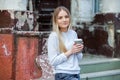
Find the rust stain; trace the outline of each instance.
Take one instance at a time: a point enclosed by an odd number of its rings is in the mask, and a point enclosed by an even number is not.
[[[13,48],[14,50],[13,45],[13,35],[9,34],[0,34],[0,80],[12,80],[12,61],[13,55],[12,57],[13,52]]]
[[[14,25],[14,21],[11,17],[11,13],[10,15],[9,11],[5,10],[0,10],[0,28],[12,27]]]
[[[28,80],[32,79],[39,78],[41,77],[42,73],[37,67],[37,65],[36,67],[34,60],[35,62],[35,57],[37,56],[38,52],[38,39],[36,38],[32,38],[28,37],[30,38],[26,37],[18,37],[18,39],[17,44],[20,45],[16,48],[18,48],[17,50],[16,69],[17,73],[16,71],[16,80]]]

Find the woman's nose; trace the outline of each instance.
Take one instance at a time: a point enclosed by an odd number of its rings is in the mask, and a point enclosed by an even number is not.
[[[67,18],[63,17],[63,21],[66,21],[66,19]]]

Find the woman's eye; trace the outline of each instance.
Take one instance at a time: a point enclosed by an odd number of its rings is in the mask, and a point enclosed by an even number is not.
[[[58,17],[58,19],[62,19],[62,17]]]
[[[61,16],[57,18],[59,19],[65,18],[69,18],[69,17],[67,14],[66,16]]]
[[[69,16],[65,16],[65,18],[69,18]]]

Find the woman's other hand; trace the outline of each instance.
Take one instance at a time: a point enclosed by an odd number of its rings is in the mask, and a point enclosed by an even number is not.
[[[83,44],[74,44],[71,49],[66,52],[65,55],[68,57],[73,54],[75,54],[82,51],[84,46]]]
[[[72,50],[72,54],[75,54],[82,51],[84,46],[83,44],[74,44],[72,47],[71,52]]]

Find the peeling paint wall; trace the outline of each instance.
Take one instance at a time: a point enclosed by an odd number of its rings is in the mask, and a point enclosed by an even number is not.
[[[11,10],[0,10],[0,45],[0,79],[5,80],[28,80],[33,79],[40,78],[42,74],[42,71],[36,67],[38,66],[36,65],[35,64],[35,59],[38,54],[38,47],[39,35],[40,33],[36,30],[35,32],[36,24],[35,17],[33,13],[34,12],[29,11],[25,11]]]
[[[26,12],[16,11],[15,12],[15,16],[16,24],[15,22],[16,26],[15,24],[15,29],[21,31],[34,31],[36,27],[37,22],[35,21],[35,17],[33,13],[29,11],[30,12],[24,11]]]
[[[24,80],[37,79],[41,77],[41,79],[49,79],[52,77],[53,79],[52,67],[49,65],[47,56],[45,56],[43,55],[47,53],[46,42],[47,38],[50,32],[44,32],[44,33],[37,31],[35,18],[34,14],[30,11],[23,11],[5,10],[0,10],[0,17],[1,15],[0,21],[1,19],[0,26],[0,36],[1,38],[1,34],[7,38],[10,38],[8,39],[0,38],[0,43],[3,43],[3,44],[0,45],[0,52],[4,53],[5,58],[1,58],[1,54],[0,56],[0,60],[3,61],[6,57],[7,58],[6,60],[5,65],[3,65],[3,63],[0,64],[1,69],[0,72],[1,73],[0,76],[2,80],[21,80],[26,79]],[[37,66],[34,61],[35,61],[36,57],[39,53],[39,57],[41,69],[38,69]],[[8,47],[8,43],[6,44],[4,43],[2,42],[7,40],[9,40],[13,43],[11,45],[10,43]],[[12,35],[12,39],[5,35],[5,34]],[[11,51],[9,51],[9,47],[11,48],[15,48]],[[9,75],[3,75],[7,73],[9,73]],[[12,61],[9,64],[9,59]],[[7,56],[11,56],[12,57],[8,58],[7,57]],[[3,67],[3,66],[7,65],[8,65],[7,67]],[[10,69],[6,69],[8,66],[10,67],[8,68]],[[1,41],[1,39],[5,39]],[[2,20],[5,19],[6,17],[6,20]],[[40,44],[37,43],[39,42]],[[48,71],[49,69],[49,73]],[[4,74],[3,72],[4,70]]]
[[[120,4],[119,6],[120,0],[111,0],[110,4],[109,1],[110,0],[71,0],[71,7],[72,21],[72,25],[75,27],[79,37],[84,39],[85,45],[85,52],[94,53],[100,54],[112,57],[120,54],[119,48],[119,41],[118,37],[120,26],[120,20],[118,15],[120,15],[120,8],[119,10]],[[97,43],[93,44],[90,43],[97,41],[95,40],[99,41]],[[100,32],[103,32],[104,35],[102,37]],[[96,32],[97,30],[98,32]]]

